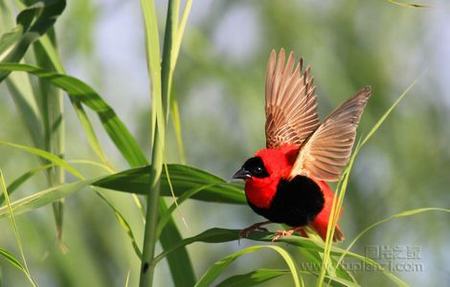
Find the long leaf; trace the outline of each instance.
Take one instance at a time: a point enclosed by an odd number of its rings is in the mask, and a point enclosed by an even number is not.
[[[246,200],[241,185],[227,183],[226,181],[205,171],[196,168],[178,164],[167,164],[171,180],[176,197],[180,196],[187,191],[206,187],[202,191],[193,195],[192,198],[205,201],[216,202],[240,204],[245,204]],[[94,185],[101,187],[124,192],[128,192],[145,195],[148,191],[148,184],[151,182],[150,167],[149,166],[129,170],[106,177],[94,183]],[[170,196],[170,190],[165,172],[163,172],[161,179],[161,191],[163,196]]]
[[[252,253],[264,249],[271,249],[277,252],[284,260],[288,266],[289,270],[292,276],[295,287],[302,286],[296,266],[294,261],[287,251],[282,248],[278,246],[264,245],[256,245],[238,251],[227,256],[218,261],[211,266],[208,270],[199,280],[194,287],[206,287],[210,285],[229,265],[241,256],[247,254]]]
[[[37,155],[50,161],[51,164],[29,171],[14,181],[12,185],[16,188],[25,181],[37,172],[55,166],[66,169],[79,178],[84,180],[78,183],[81,185],[75,185],[75,188],[67,188],[67,186],[63,184],[55,185],[56,189],[51,188],[45,192],[38,193],[22,199],[14,203],[13,209],[18,208],[19,213],[28,211],[45,205],[52,202],[54,204],[60,202],[69,194],[77,191],[91,184],[91,183],[97,179],[85,180],[83,176],[66,161],[46,151],[31,147],[8,143],[0,141],[0,144],[6,144],[12,147],[17,148],[29,153]],[[94,186],[94,190],[99,197],[112,209],[118,222],[126,232],[137,255],[140,259],[142,255],[135,239],[133,231],[125,218],[122,214],[104,195],[97,191]],[[2,210],[0,208],[0,218],[2,214]]]
[[[335,227],[340,216],[340,212],[343,202],[352,168],[353,165],[360,150],[377,131],[395,108],[408,93],[412,88],[423,73],[411,83],[397,99],[385,112],[374,125],[362,141],[359,141],[353,152],[350,160],[340,179],[336,193],[334,196],[332,208],[330,213],[329,224],[327,229],[326,244],[322,265],[317,282],[318,287],[322,286],[327,272],[333,272],[333,267],[331,264],[330,252],[332,244],[332,240],[335,229]],[[396,282],[401,286],[403,286],[404,282]]]
[[[16,257],[6,250],[2,248],[0,248],[0,255],[8,261],[9,263],[20,271],[24,273],[26,272],[24,267],[22,264]]]
[[[66,4],[66,0],[41,0],[20,12],[17,18],[17,26],[8,33],[5,33],[0,39],[0,63],[8,62],[12,63],[20,61],[25,54],[29,46],[41,36],[45,34],[48,29],[52,27],[58,17],[63,11]],[[10,71],[2,71],[0,74],[0,82],[6,78]]]
[[[45,159],[56,164],[57,165],[63,168],[75,176],[81,178],[82,176],[79,172],[66,161],[55,155],[44,150],[28,146],[13,143],[0,140],[0,145],[4,145],[15,148],[40,157]]]
[[[7,190],[9,195],[11,194],[21,185],[36,174],[53,166],[55,166],[52,164],[49,164],[45,165],[39,166],[28,171],[23,174],[17,178],[11,183],[8,185]],[[1,194],[0,197],[0,205],[2,205],[5,198],[3,194]]]
[[[21,116],[21,118],[27,128],[34,145],[39,148],[44,148],[44,132],[42,122],[42,118],[39,112],[38,105],[33,95],[31,84],[27,75],[21,74],[11,74],[5,81],[9,91],[9,93],[14,102],[17,109]]]
[[[37,285],[33,279],[30,273],[25,256],[23,248],[23,246],[15,219],[15,217],[9,198],[2,170],[0,168],[0,188],[6,200],[8,212],[9,218],[10,216],[11,225],[17,244],[23,263],[23,271],[29,281],[32,285],[36,287]]]
[[[33,66],[20,64],[0,64],[0,71],[21,71],[30,73],[40,78],[48,80],[54,85],[66,91],[75,101],[79,101],[97,113],[105,130],[116,146],[122,155],[132,167],[147,165],[148,161],[134,138],[126,127],[113,110],[93,89],[83,82],[73,77],[58,73],[53,73]],[[161,234],[161,244],[165,250],[170,246],[165,243],[164,238],[177,242],[181,241],[181,236],[173,220],[169,220],[166,227]],[[169,266],[175,266],[181,263],[185,266],[191,266],[183,268],[186,270],[190,269],[189,273],[193,275],[191,262],[188,258],[187,252],[184,248],[168,257]],[[160,199],[160,205],[165,207],[165,203]]]
[[[153,259],[156,246],[158,239],[156,234],[157,220],[159,212],[160,188],[160,178],[162,171],[165,146],[165,119],[162,101],[162,88],[161,63],[159,39],[158,20],[154,1],[148,1],[140,0],[141,6],[143,14],[146,39],[146,55],[149,78],[151,85],[151,122],[150,133],[153,143],[151,152],[152,156],[151,181],[148,187],[146,217],[146,222],[144,228],[143,253],[141,264],[141,269],[139,282],[139,286],[143,287],[152,286],[155,266],[151,262]],[[173,1],[169,1],[169,11]],[[162,59],[163,67],[167,59]]]
[[[107,159],[102,147],[94,130],[91,122],[80,101],[74,97],[70,97],[71,103],[76,113],[82,127],[87,137],[89,145],[103,163],[107,165],[112,166]],[[35,45],[41,47],[42,51],[45,52],[45,55],[48,61],[52,65],[56,72],[61,73],[65,73],[65,71],[58,53],[54,44],[46,34],[38,40]]]
[[[73,77],[49,71],[29,65],[21,64],[0,64],[0,71],[23,71],[34,75],[41,79],[49,80],[54,85],[64,90],[72,97],[81,102],[97,113],[104,128],[117,147],[132,166],[144,165],[146,162],[145,156],[142,152],[137,142],[123,123],[118,117],[114,111],[93,89],[83,82]]]
[[[64,158],[65,150],[65,123],[63,97],[61,90],[44,80],[38,79],[38,87],[35,91],[35,97],[38,97],[41,104],[41,114],[43,119],[44,133],[44,149],[56,155],[61,158]],[[35,56],[36,62],[40,67],[54,71],[54,68],[48,55],[44,50],[43,46],[37,42],[32,45]],[[57,238],[62,244],[62,239],[64,212],[64,201],[63,200],[53,203],[53,210],[56,226],[57,234]],[[62,184],[66,181],[64,171],[60,166],[56,166],[47,170],[47,181],[49,187]],[[56,38],[53,27],[46,32],[51,36],[51,43],[56,47]]]
[[[186,238],[170,249],[162,252],[155,259],[155,263],[158,262],[179,248],[198,242],[209,243],[220,243],[234,241],[238,241],[240,237],[240,230],[234,230],[218,228],[212,228],[192,237]],[[404,286],[406,283],[372,259],[352,252],[348,252],[338,247],[331,247],[331,255],[337,256],[347,252],[347,255],[361,261],[377,270],[381,271],[384,275],[397,285]],[[285,243],[302,248],[315,251],[324,252],[324,245],[312,240],[312,239],[296,236],[282,237],[276,242]],[[254,232],[249,235],[247,239],[250,240],[262,242],[272,242],[272,240],[274,233],[268,232]]]
[[[395,0],[388,0],[388,2],[393,4],[396,5],[406,8],[426,8],[430,7],[429,5],[418,3],[407,2],[403,2]]]
[[[11,203],[11,207],[13,212],[17,215],[35,210],[36,209],[57,201],[68,196],[73,193],[79,191],[88,186],[96,179],[91,179],[89,180],[83,180],[58,186],[53,187],[37,192],[18,200]],[[4,217],[8,215],[8,208],[9,207],[5,206],[0,209],[0,218]]]
[[[168,165],[168,168],[171,173],[171,177],[173,181],[175,194],[180,197],[186,192],[194,198],[199,200],[216,202],[243,203],[246,201],[242,191],[238,189],[233,185],[228,185],[224,184],[222,179],[212,176],[212,178],[222,184],[216,189],[211,186],[211,181],[205,180],[201,177],[197,178],[194,183],[186,182],[185,186],[183,177],[189,177],[189,170],[193,169],[193,174],[199,173],[203,176],[205,175],[199,170],[179,165]],[[114,176],[107,176],[86,180],[82,180],[71,183],[58,186],[41,191],[25,197],[16,201],[11,204],[14,212],[18,214],[24,213],[54,202],[71,194],[91,185],[94,186],[113,189],[124,189],[127,187],[121,183],[117,188],[111,180]],[[164,196],[171,196],[170,190],[168,185],[163,179],[161,194]],[[179,180],[174,180],[177,169],[188,171]],[[60,164],[65,167],[67,163],[55,156],[53,164]],[[0,210],[0,217],[7,215],[7,208],[3,206]],[[227,197],[227,193],[237,192],[235,196]],[[216,198],[220,192],[223,192],[221,201]],[[134,188],[134,184],[131,180],[129,188]],[[126,177],[122,180],[127,181]],[[199,187],[198,191],[194,190]],[[105,182],[109,184],[101,184]],[[69,170],[73,169],[72,166]],[[189,192],[190,190],[195,192]]]
[[[360,232],[351,242],[345,250],[345,252],[340,256],[337,262],[337,266],[342,262],[346,255],[361,237],[374,228],[378,226],[391,221],[395,219],[412,216],[427,212],[439,212],[450,213],[450,209],[430,207],[426,208],[420,208],[408,210],[395,214],[383,219],[376,222],[372,224]]]
[[[283,269],[269,269],[261,268],[263,269],[258,269],[248,273],[244,274],[235,275],[226,279],[217,285],[217,287],[236,287],[247,286],[245,287],[255,286],[270,280],[289,274],[289,270]]]

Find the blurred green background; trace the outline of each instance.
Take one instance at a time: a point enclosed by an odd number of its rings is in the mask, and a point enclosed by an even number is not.
[[[431,6],[425,9],[405,8],[382,1],[331,0],[317,1],[226,1],[196,0],[193,5],[175,76],[174,90],[179,100],[183,137],[187,163],[210,171],[228,180],[243,161],[264,145],[264,78],[266,61],[271,48],[292,50],[311,65],[316,84],[321,118],[363,85],[372,85],[374,93],[363,115],[359,131],[363,135],[411,82],[418,78],[417,84],[360,154],[347,191],[341,223],[348,242],[363,229],[372,223],[402,210],[432,206],[450,208],[450,126],[450,4],[445,1],[423,1]],[[59,47],[67,72],[89,83],[108,101],[140,141],[145,150],[149,152],[149,88],[145,58],[145,45],[139,1],[106,1],[80,0],[70,2],[56,25]],[[116,221],[110,209],[88,189],[66,199],[64,240],[70,251],[63,255],[56,245],[53,217],[50,206],[16,218],[31,271],[41,286],[124,286],[128,272],[132,272],[129,286],[137,285],[139,264],[126,235]],[[450,281],[450,220],[446,214],[428,213],[383,224],[363,237],[354,249],[363,254],[370,247],[393,249],[419,248],[420,258],[413,259],[424,268],[417,272],[398,272],[399,276],[414,286],[443,286]],[[261,219],[247,207],[188,201],[174,215],[184,237],[190,236],[212,227],[243,228]],[[1,140],[27,144],[31,142],[4,85],[0,85]],[[250,244],[243,242],[217,245],[196,244],[188,247],[198,277],[217,259]],[[66,159],[86,159],[93,156],[70,104],[66,102],[67,112]],[[8,182],[39,163],[36,158],[0,146],[0,165]],[[268,252],[241,258],[232,265],[228,274],[243,273],[258,267],[283,266],[278,258]],[[132,208],[130,196],[112,193],[108,196],[125,212],[140,242],[143,236],[143,227],[138,211]],[[2,286],[28,286],[24,276],[0,259]],[[0,246],[13,252],[18,251],[8,220],[4,219],[0,221]],[[22,187],[13,200],[45,188],[45,176],[39,176]],[[355,272],[362,286],[381,285],[384,279],[378,272]],[[98,129],[107,152],[119,168],[127,167],[102,130]],[[167,266],[165,262],[157,267],[156,286],[172,286]],[[168,161],[177,162],[180,158],[172,128],[168,137]],[[165,19],[166,1],[158,1],[159,19]],[[11,25],[0,27],[0,33],[9,30],[15,21],[11,18],[2,21]],[[264,286],[277,286],[290,279],[276,279]],[[94,168],[88,175],[100,174]]]

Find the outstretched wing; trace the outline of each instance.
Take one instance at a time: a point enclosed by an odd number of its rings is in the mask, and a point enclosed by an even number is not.
[[[346,101],[330,114],[306,142],[301,149],[291,172],[291,179],[299,174],[325,181],[338,181],[341,173],[348,162],[355,139],[357,126],[360,120],[361,115],[371,94],[371,87],[365,87],[357,92],[356,95]]]
[[[289,143],[301,145],[306,138],[319,126],[319,118],[317,114],[317,106],[315,94],[315,88],[309,67],[302,72],[303,59],[296,64],[295,58],[293,52],[291,52],[286,63],[285,56],[285,50],[282,48],[278,54],[272,49],[268,63],[267,68],[265,92],[265,101],[266,123],[265,127],[266,135],[266,144],[267,148],[274,148],[286,143]]]

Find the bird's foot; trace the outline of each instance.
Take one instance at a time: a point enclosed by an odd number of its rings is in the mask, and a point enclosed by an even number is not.
[[[275,233],[272,239],[272,242],[274,242],[284,237],[292,236],[295,232],[299,232],[303,237],[304,233],[306,235],[305,231],[304,231],[303,227],[296,227],[286,230],[279,230],[276,232]]]
[[[252,232],[257,231],[269,231],[265,228],[261,226],[271,223],[270,221],[265,221],[263,222],[257,223],[250,226],[246,228],[241,230],[239,234],[240,236],[240,238],[245,238],[249,236]]]

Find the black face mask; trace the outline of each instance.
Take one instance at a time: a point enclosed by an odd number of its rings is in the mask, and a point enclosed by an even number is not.
[[[254,157],[249,159],[248,159],[241,168],[241,169],[236,172],[233,176],[233,178],[246,179],[253,177],[262,178],[268,177],[269,175],[267,171],[261,158],[259,157]]]

